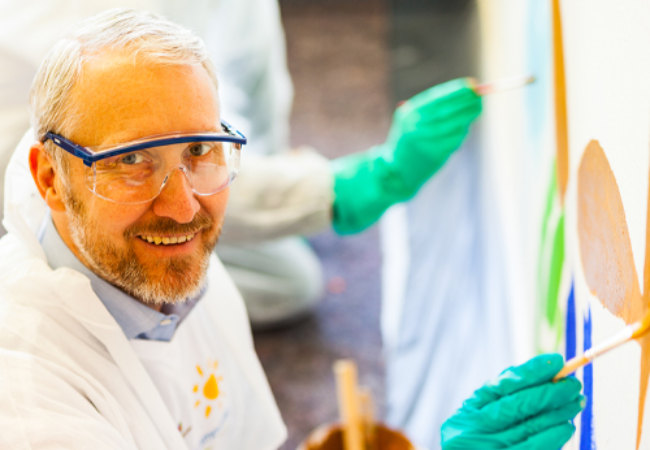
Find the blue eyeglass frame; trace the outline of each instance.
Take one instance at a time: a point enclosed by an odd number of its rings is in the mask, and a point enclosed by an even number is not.
[[[170,137],[119,148],[112,150],[98,153],[75,143],[59,135],[50,132],[46,133],[42,141],[43,143],[49,139],[56,145],[64,150],[81,159],[86,166],[91,167],[94,162],[118,155],[148,148],[181,143],[187,143],[201,141],[226,142],[236,143],[244,146],[247,142],[247,138],[240,132],[224,120],[221,120],[222,129],[229,135],[202,134],[198,133],[187,136]]]

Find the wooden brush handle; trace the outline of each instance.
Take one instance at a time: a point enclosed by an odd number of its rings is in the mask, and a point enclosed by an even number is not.
[[[339,408],[343,430],[344,450],[364,450],[364,442],[362,430],[362,422],[360,412],[359,397],[357,381],[357,372],[356,365],[351,360],[340,360],[335,363],[334,370],[336,376]]]
[[[375,421],[374,404],[370,390],[364,387],[360,389],[360,394],[359,394],[364,435],[366,443],[366,450],[377,450],[376,443],[376,428]]]
[[[553,378],[553,381],[556,382],[565,377],[571,374],[581,367],[592,361],[583,354],[576,357],[566,362],[566,363],[559,373]]]
[[[648,330],[650,320],[645,318],[642,325],[640,321],[629,325],[613,336],[584,352],[584,354],[577,356],[567,362],[562,369],[552,380],[557,381],[569,375],[574,372],[579,368],[591,362],[597,357],[602,355],[617,347],[630,341],[633,337],[637,337]]]

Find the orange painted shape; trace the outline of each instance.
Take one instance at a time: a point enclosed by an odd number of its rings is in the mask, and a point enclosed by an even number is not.
[[[216,379],[214,375],[215,374],[211,374],[208,380],[205,384],[203,390],[204,396],[209,399],[212,400],[216,399],[219,395],[219,387]]]
[[[193,388],[193,392],[196,392],[194,393],[198,392],[198,387],[199,389],[198,385],[195,385]]]
[[[568,181],[569,169],[568,132],[565,70],[564,61],[564,54],[562,25],[560,7],[560,0],[552,0],[553,44],[555,103],[556,133],[556,146],[557,154],[556,158],[558,189],[561,204],[564,205],[564,198]]]
[[[203,372],[200,366],[197,365],[196,367],[197,371],[200,376],[203,376]]]
[[[646,335],[639,340],[642,348],[641,363],[639,412],[637,434],[637,450],[640,446],[645,403],[650,376],[650,335]],[[644,270],[644,277],[643,310],[645,315],[650,305],[650,183],[649,188],[647,204],[646,219],[646,240]]]
[[[196,401],[194,407],[196,408],[200,405],[200,401]]]
[[[624,210],[619,189],[605,153],[597,141],[590,141],[583,155],[578,172],[578,229],[581,259],[586,279],[590,290],[609,311],[629,324],[644,319],[647,310],[650,296],[650,260],[650,193],[648,197],[649,205],[646,228],[646,248],[644,274],[644,295],[641,294]],[[650,372],[650,334],[638,340],[642,351],[637,432],[637,450],[640,445],[645,403]]]
[[[624,210],[616,180],[603,150],[597,141],[590,141],[583,155],[578,172],[578,226],[582,264],[587,282],[591,291],[613,315],[624,319],[628,324],[643,318],[643,306]]]
[[[205,416],[206,418],[209,417],[209,416],[211,412],[211,407],[209,405],[206,407]]]

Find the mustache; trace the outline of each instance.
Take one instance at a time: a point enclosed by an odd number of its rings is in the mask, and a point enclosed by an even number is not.
[[[190,223],[179,223],[169,218],[160,218],[148,223],[134,225],[128,228],[123,232],[126,239],[141,235],[152,235],[175,234],[187,235],[195,233],[203,229],[209,229],[213,227],[214,221],[209,215],[198,213]]]

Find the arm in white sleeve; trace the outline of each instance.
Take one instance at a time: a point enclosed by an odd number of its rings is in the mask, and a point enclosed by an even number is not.
[[[245,155],[240,174],[231,186],[230,198],[223,229],[221,240],[230,243],[258,241],[296,234],[307,235],[321,231],[331,226],[331,215],[333,200],[333,179],[329,160],[312,150],[304,148],[278,155],[270,156]]]

